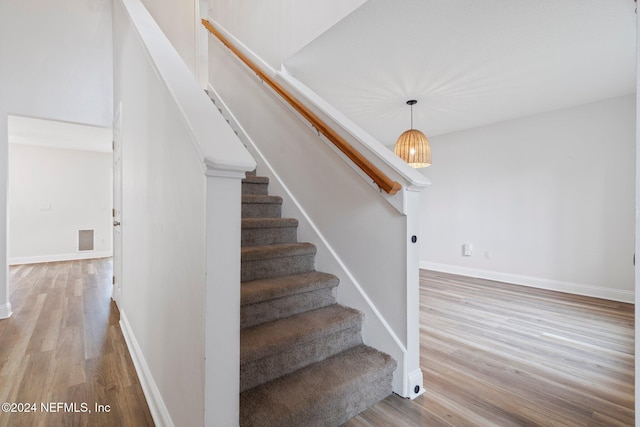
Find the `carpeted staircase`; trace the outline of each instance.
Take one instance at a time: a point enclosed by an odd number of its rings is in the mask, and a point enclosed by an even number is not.
[[[391,393],[392,374],[397,364],[391,357],[362,344],[361,327],[364,317],[360,312],[336,304],[335,296],[338,278],[330,274],[315,271],[315,245],[297,242],[297,219],[281,218],[282,198],[268,195],[268,178],[248,174],[242,185],[242,220],[241,321],[240,426],[268,427],[273,426],[338,426]]]

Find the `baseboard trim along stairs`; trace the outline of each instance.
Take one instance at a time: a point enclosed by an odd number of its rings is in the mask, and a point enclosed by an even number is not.
[[[315,271],[315,245],[297,241],[297,219],[281,218],[282,198],[268,194],[268,178],[248,174],[243,183],[242,209],[240,389],[240,427],[338,426],[392,393],[392,376],[397,364],[390,356],[363,344],[361,331],[363,316],[359,311],[339,305],[336,301],[338,278],[330,274]]]

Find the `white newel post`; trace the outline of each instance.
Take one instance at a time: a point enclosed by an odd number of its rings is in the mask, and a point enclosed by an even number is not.
[[[405,383],[407,387],[404,396],[413,399],[424,393],[423,376],[420,366],[420,313],[419,300],[420,296],[419,269],[419,244],[418,240],[419,232],[420,192],[423,188],[414,189],[410,187],[405,190],[405,201],[407,209],[407,296],[407,354],[405,363],[406,375]]]
[[[205,377],[205,425],[212,427],[237,427],[239,422],[240,324],[240,287],[241,203],[241,180],[245,175],[244,170],[240,171],[221,170],[209,167],[207,171],[206,270]]]

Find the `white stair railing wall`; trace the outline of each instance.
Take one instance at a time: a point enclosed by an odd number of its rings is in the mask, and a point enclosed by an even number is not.
[[[241,181],[245,172],[255,168],[255,162],[212,104],[178,54],[139,0],[116,0],[114,4],[114,104],[121,111],[122,181],[122,229],[123,263],[119,304],[123,332],[156,426],[237,426],[239,413],[240,234]]]
[[[243,53],[297,97],[305,106],[311,109],[370,161],[391,178],[402,184],[402,190],[393,196],[379,190],[371,180],[266,85],[213,36],[209,40],[209,92],[258,162],[258,174],[269,176],[274,191],[285,199],[283,215],[300,219],[299,239],[317,244],[316,269],[337,274],[341,281],[337,301],[365,313],[364,342],[393,356],[399,364],[393,381],[394,392],[404,397],[413,398],[423,393],[422,375],[419,364],[419,288],[418,245],[411,238],[418,235],[419,192],[429,184],[428,180],[395,157],[391,152],[335,111],[310,90],[283,72],[277,73],[238,39],[210,18],[210,22]]]

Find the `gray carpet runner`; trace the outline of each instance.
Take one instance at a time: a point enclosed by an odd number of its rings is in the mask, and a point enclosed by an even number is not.
[[[240,426],[267,427],[337,427],[367,408],[388,396],[392,391],[391,380],[397,363],[389,356],[363,344],[361,330],[363,315],[358,311],[338,305],[335,297],[339,279],[333,275],[315,271],[315,245],[297,242],[297,219],[281,218],[282,198],[268,194],[268,178],[248,174],[242,185],[241,321]]]

